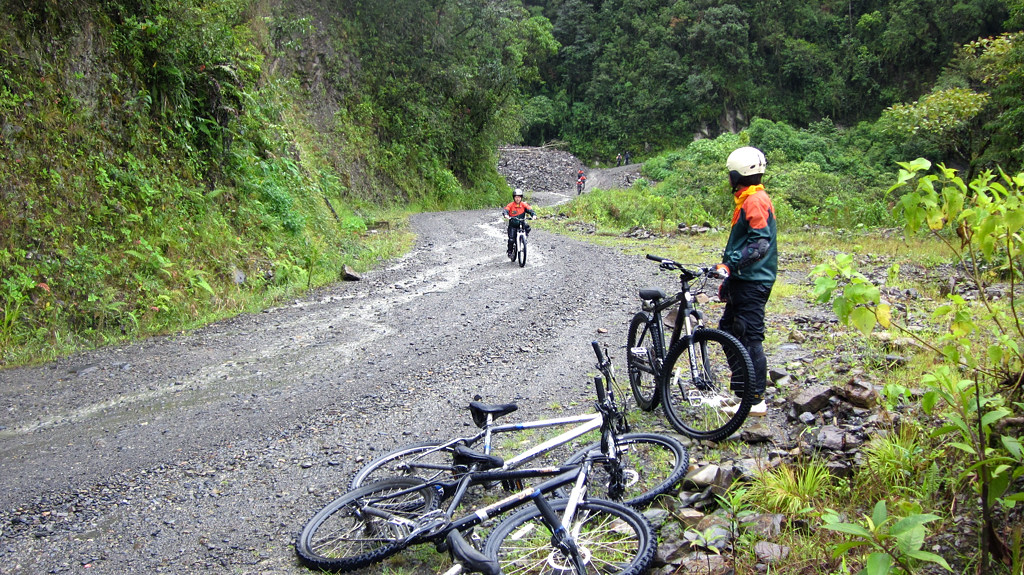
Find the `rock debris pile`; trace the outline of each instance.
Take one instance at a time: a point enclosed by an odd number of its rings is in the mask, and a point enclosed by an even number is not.
[[[559,150],[546,148],[504,147],[499,150],[498,171],[513,188],[520,188],[527,192],[546,192],[565,193],[574,189],[577,171],[585,168],[582,162],[570,153]]]

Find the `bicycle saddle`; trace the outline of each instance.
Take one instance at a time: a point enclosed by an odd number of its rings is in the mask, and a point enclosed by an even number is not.
[[[499,417],[513,412],[517,410],[518,406],[514,403],[493,405],[485,404],[475,401],[471,401],[469,407],[475,425],[480,428],[484,428],[487,423],[487,415],[491,415],[495,419]]]
[[[639,290],[639,295],[642,300],[653,300],[664,299],[666,296],[665,292],[661,289],[655,288],[648,288]]]
[[[477,452],[463,445],[457,445],[454,450],[453,461],[457,466],[461,466],[472,467],[474,463],[480,465],[476,468],[480,470],[499,469],[504,466],[504,461],[502,457],[489,455]]]

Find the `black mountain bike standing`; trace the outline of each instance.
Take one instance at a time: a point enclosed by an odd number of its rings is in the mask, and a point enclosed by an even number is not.
[[[514,262],[518,260],[519,267],[524,267],[526,262],[527,250],[527,239],[528,235],[526,232],[525,213],[523,216],[511,218],[512,225],[515,227],[515,240],[511,249],[508,253],[510,260]]]
[[[621,423],[607,395],[611,384],[599,375],[594,379],[598,397],[597,408],[603,416],[600,447],[586,452],[582,459],[562,466],[511,470],[503,469],[502,458],[474,452],[461,445],[455,451],[455,462],[463,471],[454,477],[447,475],[426,481],[416,476],[397,476],[370,483],[348,492],[316,513],[298,536],[295,546],[301,561],[312,568],[339,571],[352,571],[383,560],[411,546],[431,542],[439,551],[446,550],[468,571],[493,575],[533,574],[584,575],[612,574],[639,575],[646,572],[655,556],[657,543],[652,527],[643,515],[625,504],[588,497],[591,472],[603,468],[610,478],[609,492],[612,497],[621,497],[626,480],[619,463],[615,428]],[[471,486],[497,483],[516,484],[530,478],[550,478],[488,505],[456,513]],[[486,522],[490,528],[483,552],[465,539]],[[513,510],[518,512],[493,524],[488,520]],[[597,342],[593,342],[600,363],[605,363]],[[548,499],[562,492],[569,492],[566,498]]]
[[[733,336],[723,331],[705,327],[703,314],[696,307],[696,294],[702,293],[708,278],[717,276],[713,268],[689,269],[669,259],[647,254],[647,259],[658,262],[661,269],[680,272],[681,290],[669,298],[662,289],[651,288],[639,290],[642,308],[631,320],[627,340],[627,365],[630,383],[636,401],[641,410],[652,411],[661,402],[667,418],[675,429],[691,438],[717,441],[732,435],[742,424],[751,409],[752,397],[744,392],[753,373],[753,366],[745,347]],[[690,289],[695,279],[700,282],[695,291]],[[666,338],[664,327],[671,327],[670,337]]]

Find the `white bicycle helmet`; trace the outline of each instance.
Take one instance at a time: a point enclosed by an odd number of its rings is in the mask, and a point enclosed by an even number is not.
[[[523,197],[523,193],[521,189],[517,188],[515,188],[513,194],[513,200],[516,196]]]
[[[766,160],[764,154],[756,148],[748,146],[734,150],[728,157],[726,164],[727,169],[731,172],[735,172],[740,176],[747,176],[757,174],[764,174],[766,166]]]

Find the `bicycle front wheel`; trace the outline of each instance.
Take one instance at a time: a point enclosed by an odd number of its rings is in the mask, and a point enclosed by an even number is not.
[[[438,493],[420,479],[409,477],[399,477],[384,480],[353,490],[329,503],[307,523],[296,540],[295,549],[301,561],[310,568],[343,572],[355,570],[383,560],[404,549],[407,533],[398,523],[380,516],[386,515],[396,518],[413,519],[438,507]],[[400,495],[400,491],[422,486],[422,488]],[[374,514],[366,511],[370,508],[375,509]]]
[[[440,442],[430,441],[407,445],[394,450],[364,465],[351,480],[350,489],[355,489],[378,480],[399,476],[417,477],[426,481],[451,479],[453,475],[453,446],[443,446]]]
[[[657,384],[656,369],[656,363],[658,359],[658,349],[655,342],[655,336],[651,324],[653,320],[651,315],[645,312],[638,312],[632,319],[628,331],[626,352],[627,358],[627,368],[631,388],[638,407],[645,411],[653,411],[660,401],[660,389]]]
[[[616,442],[619,452],[619,461],[625,476],[625,491],[621,502],[634,507],[640,507],[648,504],[658,496],[667,492],[680,482],[687,472],[689,464],[689,454],[684,444],[671,437],[657,434],[631,433],[618,436]],[[606,490],[610,484],[611,477],[604,465],[597,463],[592,467],[588,485],[601,487],[595,492],[606,498]],[[594,449],[600,450],[600,442],[596,442],[573,455],[565,465],[580,463]]]
[[[580,503],[568,527],[575,541],[586,569],[585,573],[575,575],[638,575],[646,571],[654,559],[657,544],[651,525],[639,512],[622,504],[595,499]],[[552,533],[536,506],[530,506],[500,523],[490,534],[486,543],[485,554],[499,562],[503,575],[566,575],[575,572],[573,563],[558,549],[552,545]],[[561,499],[550,502],[556,513],[560,514],[566,509],[567,500]]]
[[[527,243],[526,236],[523,232],[517,236],[518,261],[519,267],[524,267],[526,262],[527,248]]]
[[[668,420],[677,431],[694,439],[718,441],[731,435],[741,426],[751,408],[752,396],[743,392],[748,388],[753,372],[752,363],[745,348],[734,336],[716,329],[704,328],[695,331],[691,337],[682,339],[673,346],[666,358],[660,383],[662,403]]]

